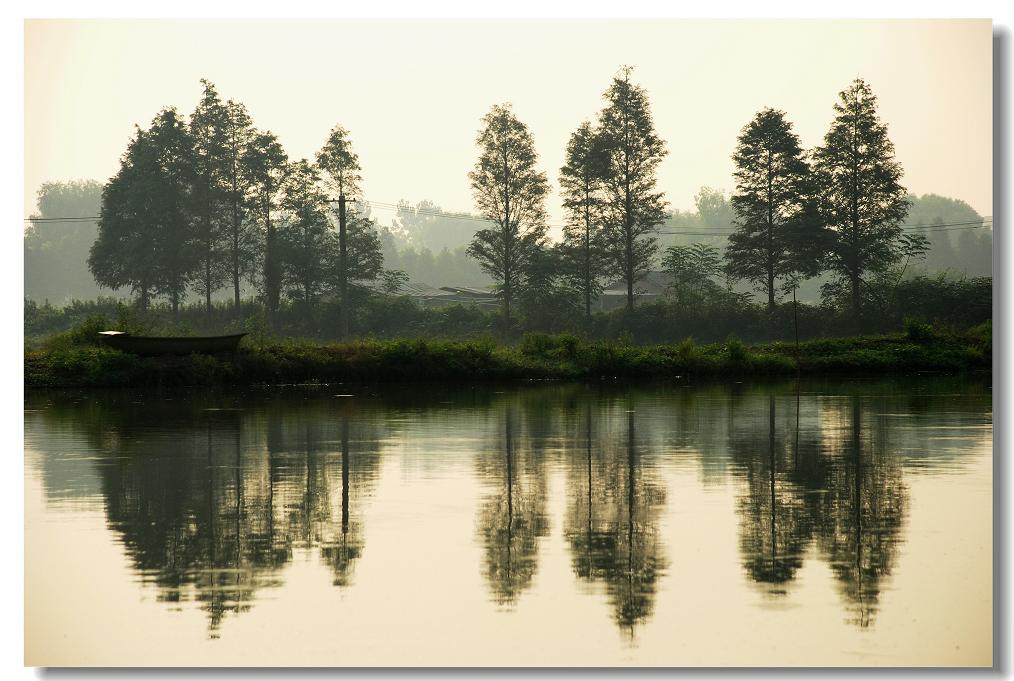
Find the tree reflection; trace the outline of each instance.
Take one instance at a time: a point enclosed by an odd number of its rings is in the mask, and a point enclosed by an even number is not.
[[[657,579],[666,567],[662,543],[657,527],[658,516],[664,500],[663,489],[649,481],[641,469],[633,411],[627,412],[625,434],[620,438],[598,437],[594,434],[593,415],[590,407],[586,410],[582,461],[573,458],[568,467],[569,499],[564,534],[571,546],[573,571],[581,580],[604,583],[617,624],[632,631],[634,626],[645,621],[653,612]]]
[[[766,428],[752,428],[746,433],[736,431],[731,444],[735,461],[745,472],[747,493],[738,499],[740,546],[746,571],[754,582],[765,585],[770,594],[785,594],[785,583],[792,580],[802,564],[803,554],[811,539],[812,526],[801,490],[793,483],[791,473],[795,471],[799,453],[798,426],[791,446],[786,442],[784,430],[779,432],[776,426],[776,401],[773,395],[768,398]]]
[[[834,438],[828,452],[827,491],[818,504],[819,548],[831,567],[850,611],[849,621],[863,627],[870,626],[876,613],[882,581],[892,570],[908,501],[908,491],[903,482],[900,465],[892,453],[883,446],[885,421],[864,432],[860,397],[852,397],[847,418],[841,418],[840,437]]]
[[[770,593],[784,593],[784,586],[793,579],[809,547],[815,543],[820,555],[830,566],[848,607],[850,622],[866,628],[873,621],[883,579],[891,573],[909,494],[903,483],[900,464],[885,444],[890,437],[884,417],[865,428],[860,398],[852,397],[848,408],[823,408],[819,424],[800,437],[798,393],[791,439],[777,428],[775,397],[769,397],[766,429],[739,414],[748,427],[737,431],[732,443],[735,457],[746,481],[746,493],[739,498],[740,548],[747,573],[753,582],[767,586]]]
[[[158,588],[158,600],[172,602],[193,599],[209,614],[209,635],[215,638],[225,613],[247,611],[258,588],[280,584],[279,570],[291,560],[294,548],[316,549],[332,573],[334,585],[346,586],[365,543],[359,510],[364,495],[369,494],[380,463],[370,425],[361,425],[360,438],[350,437],[355,419],[346,412],[326,417],[316,408],[310,414],[269,411],[265,419],[239,411],[206,412],[201,423],[186,429],[175,428],[171,438],[159,431],[135,432],[122,451],[109,451],[100,471],[110,526],[118,531],[136,569]],[[244,435],[256,441],[266,432],[266,443],[244,443]]]
[[[207,615],[212,636],[228,614],[246,611],[259,590],[280,583],[282,570],[297,555],[322,561],[334,586],[352,585],[366,543],[363,510],[380,471],[380,435],[406,450],[403,471],[421,482],[441,476],[471,492],[472,479],[460,469],[474,465],[483,490],[472,537],[482,552],[482,570],[492,602],[511,607],[534,582],[542,538],[549,536],[548,458],[563,465],[563,536],[569,548],[570,570],[583,588],[605,594],[616,626],[631,633],[652,618],[661,575],[668,569],[660,526],[667,495],[656,466],[697,468],[701,485],[720,495],[734,482],[739,559],[745,579],[762,592],[784,598],[808,555],[828,564],[850,621],[865,628],[875,621],[882,591],[893,570],[909,502],[901,465],[960,465],[963,452],[979,445],[990,422],[990,393],[926,381],[916,390],[870,385],[819,386],[817,394],[803,394],[787,385],[646,389],[639,393],[620,387],[549,386],[498,394],[488,389],[398,394],[382,401],[337,401],[316,396],[236,398],[231,409],[203,410],[201,406],[231,404],[216,394],[176,400],[146,398],[143,393],[92,402],[46,396],[52,402],[30,416],[46,494],[85,494],[104,503],[108,521],[138,574],[164,602],[196,601]],[[67,454],[67,430],[86,434],[77,461]],[[702,504],[692,522],[723,524]],[[451,561],[457,553],[434,546],[434,561]],[[435,442],[451,453],[431,457]],[[82,460],[91,468],[84,487]],[[475,452],[475,438],[491,443]]]
[[[546,485],[542,452],[536,451],[521,437],[515,405],[511,402],[505,405],[495,456],[479,459],[479,474],[492,490],[481,504],[478,521],[479,539],[485,551],[486,577],[497,604],[511,606],[531,583],[537,569],[538,540],[548,533],[549,525],[545,510]]]

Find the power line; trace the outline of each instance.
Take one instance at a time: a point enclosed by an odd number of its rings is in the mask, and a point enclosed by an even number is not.
[[[428,217],[438,217],[491,223],[495,221],[461,212],[454,213],[438,209],[416,208],[402,204],[395,204],[387,202],[360,200],[356,202],[367,206],[399,211],[403,210]],[[982,220],[947,223],[925,224],[900,224],[901,229],[914,233],[925,232],[954,231],[958,228],[973,229],[993,226],[991,216],[983,216]],[[711,237],[728,237],[735,233],[735,227],[730,225],[721,227],[703,226],[694,229],[659,231],[654,233],[661,235],[677,235]],[[90,222],[100,219],[100,216],[69,216],[65,217],[45,218],[30,217],[23,220],[31,223],[78,222]],[[549,224],[546,226],[563,228],[565,225]]]
[[[969,229],[992,228],[992,219],[985,219],[981,221],[949,223],[940,223],[929,226],[913,225],[900,225],[903,231],[910,234],[965,230]],[[734,234],[734,231],[703,231],[680,230],[676,231],[659,231],[655,234],[666,235],[675,235],[721,237],[726,238]]]

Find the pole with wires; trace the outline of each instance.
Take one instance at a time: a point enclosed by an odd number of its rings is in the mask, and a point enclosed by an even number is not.
[[[340,311],[340,338],[344,341],[349,339],[349,316],[347,250],[346,200],[342,191],[338,200],[339,234],[339,285],[341,302]]]

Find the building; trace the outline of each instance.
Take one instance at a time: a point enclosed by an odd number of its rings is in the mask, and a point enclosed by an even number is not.
[[[439,308],[453,305],[476,306],[482,309],[499,309],[500,304],[495,294],[491,289],[473,287],[459,287],[447,286],[436,288],[424,283],[408,281],[401,284],[391,295],[410,298],[416,301],[422,306],[430,308]],[[378,281],[357,281],[352,284],[370,290],[376,293],[388,293],[383,290],[382,282]]]
[[[670,276],[668,273],[660,271],[650,271],[641,279],[634,284],[635,305],[656,302],[664,299],[668,296]],[[625,279],[619,279],[612,282],[605,287],[598,299],[598,310],[605,312],[625,307],[627,303],[627,287]]]

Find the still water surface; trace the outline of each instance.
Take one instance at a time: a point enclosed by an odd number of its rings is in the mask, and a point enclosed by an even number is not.
[[[992,408],[989,381],[939,378],[873,382],[622,387],[560,384],[521,387],[307,388],[225,394],[33,393],[26,396],[26,663],[33,665],[987,665],[991,663]]]

